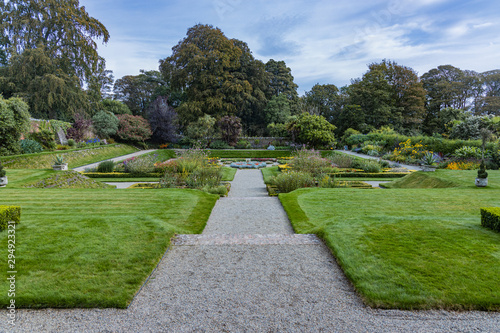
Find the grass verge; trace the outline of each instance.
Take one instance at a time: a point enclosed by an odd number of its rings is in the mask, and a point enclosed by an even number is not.
[[[97,162],[116,157],[136,152],[138,149],[134,147],[122,144],[117,144],[119,145],[103,146],[83,150],[65,151],[21,155],[2,157],[2,163],[6,169],[44,169],[51,168],[56,153],[62,155],[67,163],[69,163],[69,168],[73,168]]]
[[[450,188],[454,187],[463,188],[476,189],[474,181],[477,175],[477,170],[445,170],[441,169],[434,172],[416,172],[387,184],[383,187],[396,189],[419,188]],[[496,190],[500,189],[500,170],[488,170],[489,177],[488,175],[489,185],[483,190]]]
[[[21,223],[16,226],[16,265],[18,272],[16,278],[16,306],[26,308],[61,308],[112,307],[125,308],[156,265],[168,246],[170,238],[176,233],[184,234],[201,233],[218,196],[194,190],[173,189],[149,191],[136,190],[118,191],[95,190],[23,189],[6,189],[0,190],[0,203],[7,205],[17,205],[22,207]],[[7,249],[7,233],[3,231],[0,235],[0,246]],[[0,306],[5,307],[9,301],[6,293],[0,296]],[[0,289],[8,290],[8,281],[4,280],[0,282]],[[0,270],[7,271],[7,261],[0,262]]]
[[[222,181],[233,181],[237,170],[236,168],[226,167],[222,167],[223,174]]]
[[[345,273],[368,305],[381,308],[418,309],[440,308],[459,310],[487,310],[500,311],[500,234],[480,227],[479,208],[485,206],[500,206],[500,192],[481,189],[414,189],[367,191],[351,189],[301,189],[287,194],[279,194],[280,199],[297,233],[314,233],[323,238],[334,254]]]
[[[269,182],[270,178],[279,174],[280,172],[278,166],[272,166],[274,167],[269,167],[263,168],[261,169],[263,176],[265,184],[269,184]]]

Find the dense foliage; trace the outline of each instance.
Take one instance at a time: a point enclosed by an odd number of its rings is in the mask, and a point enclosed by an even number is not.
[[[124,114],[117,116],[119,120],[119,125],[117,135],[120,139],[126,142],[137,143],[144,142],[150,138],[152,134],[151,129],[149,123],[145,119],[140,116],[136,116]]]
[[[28,105],[19,98],[12,98],[5,100],[0,94],[0,155],[10,155],[19,153],[21,148],[19,142],[22,133],[24,133],[28,130],[30,115],[28,111]]]

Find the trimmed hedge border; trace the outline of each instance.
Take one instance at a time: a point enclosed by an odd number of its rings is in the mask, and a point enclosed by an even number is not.
[[[0,231],[7,229],[9,222],[14,221],[17,225],[20,221],[21,211],[21,207],[19,206],[0,206]]]
[[[352,172],[348,173],[331,173],[327,175],[336,177],[345,178],[401,178],[407,175],[411,174],[411,172],[395,172],[391,173],[389,172],[373,173],[355,172]]]
[[[495,231],[500,232],[500,207],[482,207],[484,208],[480,208],[481,214],[481,225],[484,227],[491,229]]]
[[[145,173],[141,174],[133,173],[128,173],[114,172],[110,173],[88,172],[84,172],[83,175],[90,178],[135,178],[140,177],[149,178],[147,177],[155,178],[159,178],[163,175],[160,173]]]

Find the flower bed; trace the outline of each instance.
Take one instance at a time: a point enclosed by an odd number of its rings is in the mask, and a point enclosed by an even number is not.
[[[265,167],[268,165],[264,162],[253,162],[249,161],[251,162],[234,162],[230,164],[230,167],[237,168],[251,168],[255,169]]]

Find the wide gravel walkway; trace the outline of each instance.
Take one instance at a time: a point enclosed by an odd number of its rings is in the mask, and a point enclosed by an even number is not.
[[[179,235],[148,282],[126,310],[109,309],[31,310],[19,310],[16,332],[500,332],[500,313],[470,312],[373,310],[364,305],[326,247],[314,235],[294,235],[279,200],[266,196],[261,173],[256,170],[239,170],[232,185],[231,195],[218,201],[202,235]],[[6,319],[0,323],[0,331],[7,331]]]

